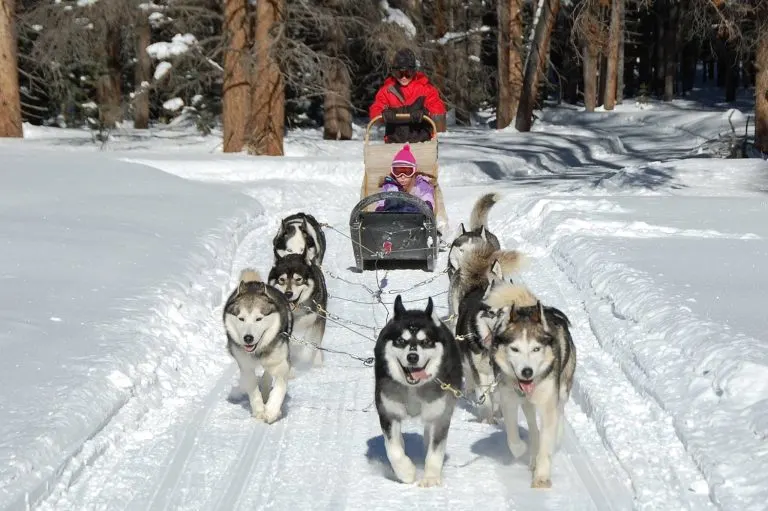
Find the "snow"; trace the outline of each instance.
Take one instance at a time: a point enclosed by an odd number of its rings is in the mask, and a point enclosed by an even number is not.
[[[415,38],[417,31],[415,26],[406,13],[399,9],[391,7],[387,0],[380,0],[380,8],[384,11],[385,15],[382,20],[384,22],[393,23],[401,27],[409,38]]]
[[[197,42],[196,37],[192,34],[189,33],[185,34],[175,34],[170,42],[159,42],[149,45],[146,49],[148,55],[153,58],[159,60],[167,60],[173,57],[179,56],[188,52]]]
[[[168,111],[174,112],[180,110],[184,106],[184,102],[181,98],[173,98],[168,100],[163,103],[163,108]]]
[[[155,69],[153,77],[155,81],[162,79],[173,67],[171,63],[166,61],[162,61],[158,63]]]
[[[526,463],[511,460],[501,427],[476,423],[469,403],[460,404],[450,429],[443,488],[425,490],[392,481],[373,402],[373,372],[354,357],[366,358],[398,292],[415,307],[432,295],[445,315],[447,277],[411,270],[355,274],[347,222],[358,195],[363,163],[360,129],[351,142],[322,141],[319,129],[289,132],[283,158],[220,154],[220,131],[202,138],[181,115],[172,125],[143,132],[119,126],[106,144],[94,144],[88,131],[24,126],[26,140],[1,142],[0,235],[0,386],[0,509],[144,509],[160,507],[191,509],[388,509],[405,506],[459,509],[764,509],[768,496],[768,402],[765,295],[768,279],[768,161],[708,159],[707,144],[745,117],[739,112],[688,100],[587,114],[569,106],[545,110],[531,133],[458,127],[440,138],[440,179],[453,230],[468,218],[474,199],[491,190],[504,195],[489,216],[490,228],[505,246],[525,251],[531,261],[520,277],[544,302],[562,309],[570,319],[579,359],[564,441],[553,461],[553,490],[532,490]],[[284,419],[270,426],[253,422],[237,388],[237,370],[224,348],[220,308],[244,266],[267,273],[272,263],[271,241],[280,218],[303,209],[327,224],[328,251],[324,266],[334,321],[329,322],[324,345],[343,354],[326,353],[325,364],[290,381]],[[406,450],[420,466],[424,453],[416,421],[405,428]]]

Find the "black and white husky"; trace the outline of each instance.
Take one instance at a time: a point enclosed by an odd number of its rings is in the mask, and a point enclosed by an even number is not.
[[[273,240],[274,259],[278,259],[290,254],[301,254],[306,253],[306,259],[321,267],[326,249],[326,238],[318,221],[310,214],[299,212],[282,219],[280,228]]]
[[[327,307],[328,295],[324,276],[321,269],[315,264],[307,262],[304,254],[290,254],[277,260],[270,271],[268,278],[268,283],[282,292],[288,301],[292,312],[294,325],[293,329],[294,337],[299,338],[317,347],[321,346],[325,332],[326,320],[325,308]],[[322,351],[292,342],[291,349],[293,360],[300,365],[305,365],[311,360],[314,365],[322,365],[323,360]]]
[[[238,364],[240,372],[240,388],[248,395],[253,417],[268,423],[276,421],[281,416],[281,409],[287,390],[287,382],[291,368],[288,343],[293,323],[288,303],[283,294],[274,288],[262,282],[257,272],[245,269],[241,274],[239,285],[228,298],[223,311],[223,321],[226,333],[228,351]],[[256,371],[259,367],[263,367],[260,393]]]
[[[462,380],[462,369],[459,351],[451,332],[440,320],[435,312],[431,297],[424,310],[406,310],[398,294],[394,304],[394,316],[380,332],[375,348],[375,401],[383,434],[387,456],[397,478],[403,483],[412,483],[416,477],[416,468],[405,452],[401,429],[401,422],[409,417],[420,417],[424,424],[424,440],[426,448],[425,473],[419,485],[425,487],[440,485],[448,431],[457,399],[454,394],[441,388],[441,382],[459,390]]]

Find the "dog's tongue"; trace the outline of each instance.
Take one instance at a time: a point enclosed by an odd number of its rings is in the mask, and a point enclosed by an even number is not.
[[[248,352],[251,352],[255,350],[256,346],[255,344],[253,345],[244,345],[244,349]]]
[[[526,394],[531,394],[534,390],[535,385],[533,381],[529,381],[531,382],[519,382],[519,385],[522,391]]]
[[[428,373],[423,369],[420,369],[410,372],[411,377],[416,380],[420,381],[421,380],[428,379],[429,377]]]

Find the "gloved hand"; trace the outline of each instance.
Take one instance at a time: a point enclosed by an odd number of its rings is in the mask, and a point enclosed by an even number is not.
[[[410,113],[410,117],[411,123],[418,123],[422,122],[422,118],[426,113],[423,109],[419,108],[415,109],[413,109]]]
[[[385,123],[387,124],[391,124],[395,123],[396,117],[396,112],[392,109],[391,108],[387,108],[382,111],[382,117]]]

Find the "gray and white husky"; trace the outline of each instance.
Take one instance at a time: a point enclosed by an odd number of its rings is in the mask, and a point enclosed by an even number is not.
[[[449,279],[458,268],[465,252],[474,244],[484,242],[490,243],[496,250],[500,250],[500,244],[498,239],[493,233],[488,230],[487,223],[488,214],[493,205],[499,201],[501,197],[499,194],[493,193],[481,196],[474,205],[470,216],[469,227],[468,231],[462,222],[459,227],[459,234],[453,241],[449,249],[448,264],[447,270]]]
[[[299,212],[282,219],[280,227],[273,240],[273,248],[275,260],[290,254],[306,254],[307,260],[321,267],[326,249],[326,240],[325,235],[318,221],[310,214]]]
[[[448,431],[457,399],[454,394],[441,388],[442,383],[450,385],[455,389],[459,389],[462,381],[462,369],[459,351],[452,334],[436,315],[431,297],[424,310],[405,310],[399,294],[394,301],[394,316],[384,327],[380,333],[375,347],[375,401],[383,434],[386,453],[397,479],[404,483],[413,483],[416,477],[416,468],[405,452],[401,429],[401,422],[409,417],[420,417],[424,424],[424,439],[426,450],[424,477],[419,484],[424,487],[440,485]]]
[[[307,262],[304,255],[290,254],[277,260],[270,271],[268,278],[268,283],[282,292],[288,301],[292,312],[294,324],[293,331],[294,337],[299,338],[315,346],[320,347],[324,336],[326,324],[325,310],[327,306],[328,296],[325,280],[321,269],[315,264]],[[294,362],[300,365],[307,365],[310,361],[315,365],[321,365],[323,361],[322,351],[317,349],[292,342],[291,349]]]
[[[513,456],[520,457],[526,452],[526,446],[519,436],[517,421],[519,406],[523,409],[528,424],[533,475],[532,488],[551,488],[551,459],[556,446],[562,438],[564,423],[564,407],[570,396],[576,364],[576,351],[569,329],[570,324],[566,315],[556,308],[543,306],[530,291],[503,281],[493,286],[484,302],[489,308],[501,312],[489,345],[491,362],[499,382],[498,391],[500,406],[505,425],[508,446]],[[537,412],[541,419],[541,432],[537,425]]]
[[[458,313],[460,304],[465,295],[474,289],[478,288],[487,289],[492,279],[491,267],[494,263],[498,263],[498,271],[504,278],[508,278],[520,270],[524,262],[524,255],[514,250],[499,250],[492,243],[481,241],[472,244],[464,251],[458,266],[449,279],[449,293],[448,302],[450,314]]]
[[[258,273],[252,270],[244,270],[241,274],[239,284],[226,301],[223,314],[223,321],[227,337],[227,349],[240,368],[240,389],[248,394],[253,417],[269,424],[280,418],[282,405],[287,391],[287,382],[291,367],[288,342],[293,323],[288,303],[283,294],[274,288],[262,282]],[[263,368],[260,392],[256,372],[259,367]]]

